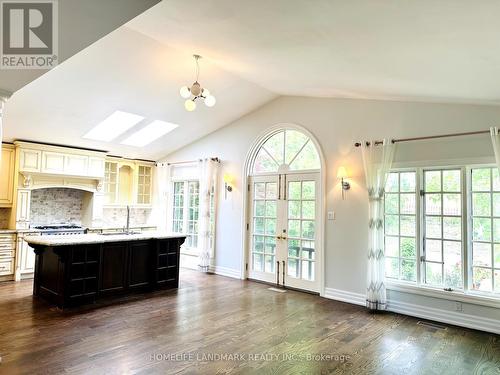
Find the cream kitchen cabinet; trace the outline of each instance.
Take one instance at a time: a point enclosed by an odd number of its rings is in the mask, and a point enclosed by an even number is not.
[[[33,249],[24,239],[25,236],[30,235],[38,235],[38,233],[28,232],[23,233],[19,232],[17,238],[17,256],[15,278],[17,280],[32,278],[34,273],[35,261],[36,256]]]
[[[16,240],[16,233],[0,233],[0,280],[12,280],[14,277],[15,262]]]
[[[89,157],[88,174],[89,177],[97,177],[102,178],[104,175],[105,159],[101,157]]]
[[[20,150],[20,161],[19,170],[22,172],[32,172],[37,173],[41,172],[41,150],[35,150],[26,148]]]
[[[19,171],[24,174],[39,173],[41,174],[86,177],[101,179],[104,177],[104,152],[88,150],[83,150],[72,148],[23,142],[19,141],[14,144],[20,148],[20,156]]]
[[[1,151],[0,178],[0,207],[11,207],[13,202],[14,185],[15,169],[15,149],[12,145],[3,144]]]
[[[109,158],[105,164],[104,183],[105,205],[150,205],[152,198],[153,170],[153,164],[147,164],[140,162],[130,160]]]

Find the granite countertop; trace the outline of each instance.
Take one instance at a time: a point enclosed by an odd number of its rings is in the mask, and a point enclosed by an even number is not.
[[[17,230],[13,229],[0,229],[0,234],[10,234],[17,233]]]
[[[83,244],[96,244],[110,242],[119,242],[143,240],[156,239],[181,238],[185,238],[185,236],[172,234],[164,232],[143,232],[145,233],[132,234],[128,235],[124,234],[112,234],[108,235],[94,234],[82,234],[58,236],[25,236],[24,238],[26,242],[31,245],[54,246],[61,246]]]

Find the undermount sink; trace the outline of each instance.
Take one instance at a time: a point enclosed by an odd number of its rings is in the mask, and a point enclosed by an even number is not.
[[[134,232],[130,231],[132,232],[115,232],[99,233],[101,235],[105,235],[103,236],[110,235],[133,235],[140,234],[140,232]]]

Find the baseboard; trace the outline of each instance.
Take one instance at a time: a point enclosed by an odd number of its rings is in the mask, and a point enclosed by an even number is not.
[[[324,291],[323,297],[348,303],[365,306],[366,304],[366,299],[365,295],[357,293],[349,292],[337,289],[331,288],[325,288],[325,293]]]
[[[392,300],[388,300],[387,310],[396,313],[449,324],[498,334],[500,334],[500,320],[493,319],[489,318],[452,311],[439,309],[403,302]],[[349,292],[331,288],[326,288],[323,297],[353,304],[364,306],[366,300],[365,295],[357,293]]]
[[[209,271],[213,273],[218,275],[225,276],[238,279],[241,279],[241,275],[239,270],[237,270],[225,267],[217,266],[209,266]]]
[[[393,312],[416,317],[440,322],[468,328],[500,334],[500,320],[493,319],[489,318],[452,311],[439,309],[403,302],[389,300],[387,310]]]

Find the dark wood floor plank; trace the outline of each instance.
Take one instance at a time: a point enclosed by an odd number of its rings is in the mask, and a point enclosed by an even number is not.
[[[500,374],[500,339],[498,335],[450,326],[443,331],[416,325],[417,319],[392,313],[371,314],[362,307],[325,299],[313,295],[291,291],[284,293],[272,292],[263,284],[182,270],[180,289],[121,298],[109,302],[61,311],[31,296],[32,282],[0,283],[0,374],[317,374]],[[162,355],[194,355],[194,360],[163,360]],[[244,360],[227,357],[213,361],[205,355],[228,354],[246,356]],[[249,359],[250,354],[266,356]],[[331,355],[324,358],[307,355]]]

